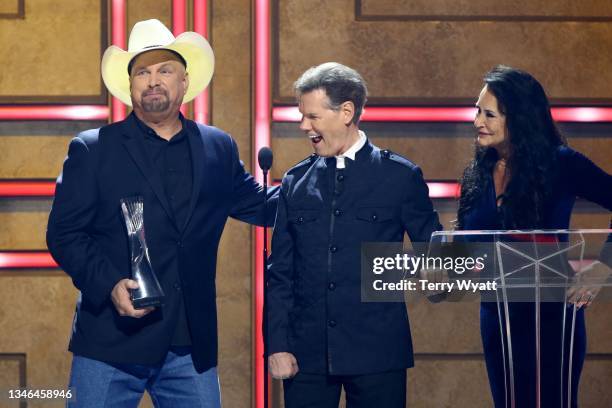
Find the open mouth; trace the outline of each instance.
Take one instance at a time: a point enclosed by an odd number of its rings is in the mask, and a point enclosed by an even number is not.
[[[310,139],[313,144],[317,144],[323,139],[322,136],[318,135],[314,134],[316,135],[309,135],[309,137]]]

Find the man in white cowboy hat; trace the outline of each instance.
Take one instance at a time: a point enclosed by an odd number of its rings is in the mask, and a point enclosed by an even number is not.
[[[263,214],[264,195],[261,187],[245,170],[239,158],[236,144],[230,136],[218,129],[198,124],[181,116],[179,108],[203,90],[211,80],[214,64],[213,53],[207,41],[197,33],[187,32],[175,38],[160,21],[150,20],[137,23],[131,32],[127,52],[111,45],[104,54],[101,67],[103,79],[110,92],[134,110],[125,120],[79,134],[70,144],[63,170],[57,181],[56,194],[48,224],[47,243],[52,254],[80,291],[69,349],[73,352],[70,386],[77,397],[69,406],[96,407],[136,407],[146,389],[157,407],[220,407],[220,394],[217,373],[217,324],[215,290],[215,268],[219,240],[228,216],[259,225],[272,221],[276,207],[275,198],[269,200],[269,214]],[[138,284],[130,278],[130,258],[127,234],[120,209],[120,199],[140,195],[144,202],[144,221],[151,262],[165,294],[163,306],[154,308],[134,309],[129,294]]]

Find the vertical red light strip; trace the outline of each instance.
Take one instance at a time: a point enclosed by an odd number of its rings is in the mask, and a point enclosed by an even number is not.
[[[208,2],[205,0],[194,0],[193,7],[193,23],[194,31],[202,35],[204,38],[208,39]],[[209,122],[209,93],[207,87],[203,92],[198,95],[194,100],[193,108],[194,112],[194,120],[201,123],[208,124]]]
[[[260,148],[270,145],[270,125],[271,117],[270,80],[269,76],[270,68],[269,56],[270,50],[269,18],[270,8],[269,0],[255,0],[255,7],[255,124],[255,136],[253,154],[253,167],[255,171],[255,176],[258,182],[263,182],[263,173],[257,165],[257,155]],[[254,349],[254,363],[255,393],[254,404],[256,408],[264,408],[264,394],[263,359],[264,347],[262,333],[264,292],[263,247],[263,228],[257,227],[255,234],[255,246],[254,250],[255,270],[255,276],[254,323],[253,327]]]
[[[186,0],[172,0],[172,32],[175,37],[182,33],[186,31]],[[180,109],[181,113],[186,116],[187,110],[187,104],[183,104]]]
[[[176,36],[186,31],[186,7],[185,0],[172,0],[172,31],[175,37]]]
[[[125,0],[112,0],[111,7],[111,43],[123,49],[126,49],[126,7]],[[118,99],[113,97],[111,103],[111,120],[112,122],[123,120],[126,116],[126,106]]]

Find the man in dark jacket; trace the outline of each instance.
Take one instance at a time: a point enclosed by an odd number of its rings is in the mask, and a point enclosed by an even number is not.
[[[274,377],[284,379],[285,403],[287,407],[337,407],[343,386],[349,407],[404,407],[406,399],[406,368],[413,366],[411,336],[404,303],[361,302],[360,251],[362,242],[401,242],[406,231],[413,242],[427,242],[433,231],[441,228],[420,169],[405,158],[372,145],[357,126],[366,100],[366,87],[362,78],[355,70],[337,63],[327,63],[307,70],[295,84],[302,120],[299,128],[309,137],[315,154],[290,169],[283,178],[273,238],[268,286],[269,329],[268,350],[270,371]]]
[[[104,54],[101,67],[104,82],[113,95],[134,108],[125,120],[79,134],[70,144],[67,158],[57,183],[56,194],[48,224],[47,242],[53,257],[70,276],[80,293],[69,349],[74,353],[69,387],[73,387],[77,398],[68,406],[93,407],[136,407],[146,388],[157,407],[221,407],[217,371],[217,326],[215,277],[218,243],[228,216],[251,223],[264,224],[262,189],[244,169],[234,140],[221,130],[198,124],[183,117],[179,111],[181,104],[192,99],[205,88],[211,78],[214,62],[212,51],[205,39],[196,33],[184,33],[175,38],[157,19],[136,23],[131,33],[128,52],[112,46]],[[146,240],[153,269],[158,275],[165,297],[162,307],[135,309],[130,299],[130,290],[138,287],[137,282],[130,279],[130,247],[125,223],[121,213],[120,199],[142,196]],[[268,220],[272,219],[276,206],[272,201]]]

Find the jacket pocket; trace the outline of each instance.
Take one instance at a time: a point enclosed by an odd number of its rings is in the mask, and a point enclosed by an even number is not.
[[[320,211],[316,209],[297,209],[289,212],[288,216],[288,220],[291,224],[300,225],[307,224],[311,223],[315,221],[319,218]]]
[[[396,217],[396,207],[372,206],[373,207],[367,206],[369,207],[358,207],[356,211],[356,218],[360,220],[365,221],[372,223],[379,223],[389,221]]]

